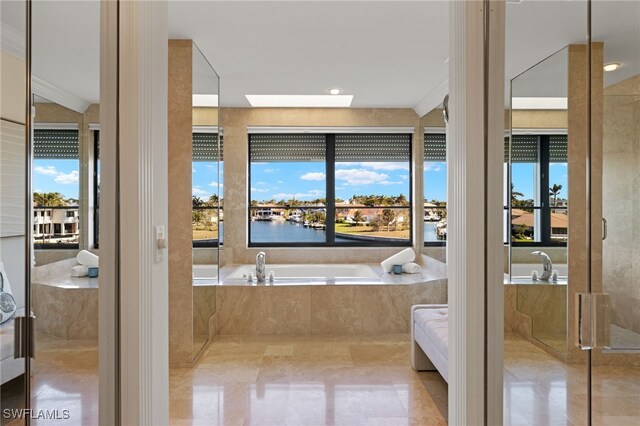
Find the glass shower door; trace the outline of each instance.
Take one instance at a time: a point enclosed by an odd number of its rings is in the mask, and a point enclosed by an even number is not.
[[[602,61],[603,75],[593,72],[591,82],[592,109],[591,114],[592,161],[591,182],[593,203],[601,200],[601,210],[592,203],[592,225],[602,224],[602,249],[591,252],[592,277],[590,290],[600,298],[595,315],[595,347],[591,355],[591,408],[592,424],[605,425],[640,424],[640,243],[640,191],[640,77],[640,2],[606,2],[592,1],[592,57]]]

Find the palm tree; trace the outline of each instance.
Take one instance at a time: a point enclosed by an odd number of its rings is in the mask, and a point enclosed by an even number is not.
[[[553,204],[555,208],[557,205],[557,197],[560,192],[561,192],[562,186],[563,185],[554,184],[550,189],[550,195],[553,195]]]
[[[36,205],[41,206],[48,206],[53,207],[66,205],[66,201],[64,196],[58,192],[47,192],[49,193],[41,192],[33,192],[33,201]]]
[[[203,206],[204,202],[203,201],[200,197],[194,196],[192,196],[192,207],[195,208]]]
[[[511,199],[512,205],[516,203],[518,201],[517,198],[519,197],[523,197],[524,195],[523,193],[516,191],[515,192],[515,187],[514,183],[511,183]]]

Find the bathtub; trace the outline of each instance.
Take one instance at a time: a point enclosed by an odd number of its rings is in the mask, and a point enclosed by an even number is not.
[[[568,279],[568,269],[567,264],[553,264],[552,269],[558,272],[558,282],[547,281],[533,281],[531,278],[532,271],[537,271],[539,277],[542,276],[543,268],[542,263],[511,264],[511,275],[510,282],[520,284],[532,283],[533,284],[566,284]]]
[[[266,269],[267,281],[270,272],[273,272],[275,279],[321,279],[330,280],[354,278],[372,278],[379,279],[379,275],[373,270],[371,266],[364,264],[267,264]],[[236,268],[228,275],[227,279],[244,279],[250,273],[255,279],[256,271],[255,265],[241,265]]]

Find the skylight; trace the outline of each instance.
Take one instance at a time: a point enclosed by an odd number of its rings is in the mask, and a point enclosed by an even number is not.
[[[218,101],[219,103],[218,95],[206,94],[193,94],[192,103],[194,107],[218,107]]]
[[[253,107],[286,107],[305,108],[328,107],[350,107],[353,99],[353,95],[244,95]]]

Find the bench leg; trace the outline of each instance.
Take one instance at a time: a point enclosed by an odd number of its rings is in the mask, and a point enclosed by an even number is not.
[[[419,371],[435,371],[436,368],[418,344],[412,339],[412,349],[411,356],[412,366],[414,370]]]

